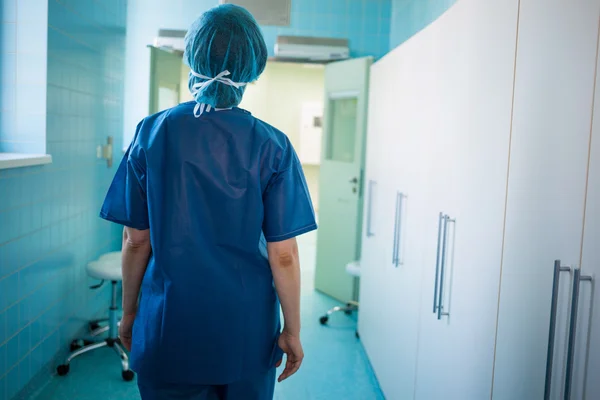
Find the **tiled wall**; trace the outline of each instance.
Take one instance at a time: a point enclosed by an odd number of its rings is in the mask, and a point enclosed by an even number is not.
[[[379,58],[389,51],[391,0],[292,0],[291,23],[289,27],[264,27],[264,33],[268,48],[272,54],[277,35],[323,36],[349,39],[352,56],[363,56],[370,55]],[[186,29],[205,10],[217,4],[218,0],[181,0],[174,2],[159,0],[128,0],[128,18],[125,114],[124,134],[126,139],[132,139],[137,123],[148,113],[149,71],[149,54],[146,46],[152,43],[159,29]]]
[[[105,162],[96,159],[96,146],[106,142],[106,135],[113,135],[117,144],[122,141],[126,0],[48,0],[47,108],[47,152],[53,156],[53,165],[0,171],[0,399],[9,399],[16,393],[62,349],[66,348],[72,337],[91,316],[106,314],[109,300],[108,286],[96,292],[88,289],[90,282],[85,273],[85,264],[104,252],[121,247],[119,229],[97,218],[100,204],[116,167],[108,169]],[[27,94],[27,104],[33,109],[43,103],[35,84]],[[35,13],[38,9],[27,9],[32,0],[18,0],[18,13]]]
[[[0,88],[0,151],[11,152],[45,153],[46,142],[45,140],[47,37],[48,0],[1,0],[0,5]],[[28,9],[35,9],[35,12],[23,12]]]
[[[390,44],[389,48],[393,49],[424,28],[436,19],[455,3],[456,0],[392,0],[392,12],[391,25]]]

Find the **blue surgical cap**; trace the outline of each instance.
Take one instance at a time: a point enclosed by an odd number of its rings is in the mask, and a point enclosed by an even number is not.
[[[184,61],[194,73],[204,76],[203,79],[190,72],[188,86],[192,92],[194,85],[216,77],[225,71],[231,72],[225,77],[234,82],[243,83],[248,83],[256,80],[265,69],[268,53],[262,33],[254,17],[242,7],[230,4],[223,4],[215,7],[205,12],[192,24],[185,38],[185,46]],[[194,95],[197,103],[207,104],[217,108],[227,108],[239,105],[245,90],[245,85],[237,87],[215,81],[201,89]]]

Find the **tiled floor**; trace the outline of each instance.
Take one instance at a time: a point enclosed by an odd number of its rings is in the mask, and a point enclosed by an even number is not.
[[[384,399],[360,343],[355,337],[356,320],[341,314],[332,318],[328,327],[323,327],[318,323],[319,316],[336,302],[314,291],[312,286],[314,269],[315,247],[315,234],[310,234],[300,238],[301,255],[303,274],[302,307],[303,329],[302,335],[306,356],[304,364],[299,373],[287,381],[276,386],[275,399],[284,400],[376,400]],[[135,383],[121,381],[120,364],[110,348],[81,357],[73,362],[69,376],[62,378],[54,377],[32,398],[36,400],[134,400],[140,398]]]

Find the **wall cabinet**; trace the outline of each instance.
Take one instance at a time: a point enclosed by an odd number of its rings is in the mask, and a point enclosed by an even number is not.
[[[600,294],[592,289],[596,272],[600,272],[600,122],[593,123],[593,113],[600,117],[600,105],[593,100],[596,78],[600,0],[513,0],[498,2],[459,0],[445,15],[372,66],[366,180],[375,183],[374,196],[366,201],[362,258],[360,334],[387,399],[526,399],[581,398],[600,398],[600,385],[594,377],[600,373]],[[561,260],[563,268],[553,297],[555,260]],[[580,282],[578,296],[574,296],[575,276],[591,277]],[[555,328],[550,335],[551,318],[554,314]]]
[[[560,259],[565,265],[576,267],[580,264],[586,182],[592,113],[600,4],[599,0],[569,1],[521,0],[515,84],[512,135],[506,216],[506,226],[496,349],[496,369],[494,383],[494,399],[535,399],[544,397],[545,387],[554,260]],[[568,324],[570,280],[573,276],[561,273],[554,356],[554,375],[550,377],[552,398],[558,398],[564,387],[564,371]]]

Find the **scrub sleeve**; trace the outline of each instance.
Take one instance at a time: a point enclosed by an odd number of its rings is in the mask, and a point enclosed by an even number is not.
[[[264,214],[263,231],[267,242],[277,242],[293,238],[316,229],[315,214],[305,178],[301,165],[294,152],[290,149],[292,153],[288,165],[282,170],[273,176],[263,196]]]
[[[150,227],[149,223],[146,190],[146,176],[145,169],[132,157],[132,153],[136,153],[133,143],[127,151],[120,164],[107,194],[99,216],[106,220],[135,229],[142,230],[146,230]]]

